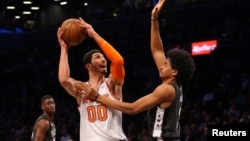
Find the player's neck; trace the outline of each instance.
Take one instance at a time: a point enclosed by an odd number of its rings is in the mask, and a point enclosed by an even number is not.
[[[175,83],[176,81],[175,77],[170,77],[172,78],[161,78],[163,84],[164,83],[169,83],[167,84],[171,83]]]
[[[51,121],[53,121],[54,117],[54,114],[50,114],[45,112],[42,114],[48,119]]]
[[[90,86],[96,90],[98,90],[99,86],[105,81],[105,77],[103,76],[98,76],[100,77],[96,76],[92,76],[94,77],[90,77],[88,82]]]

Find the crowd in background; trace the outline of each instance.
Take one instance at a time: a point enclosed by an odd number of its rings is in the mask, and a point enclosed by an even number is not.
[[[182,137],[183,141],[207,141],[207,125],[229,125],[250,124],[250,91],[249,87],[250,83],[249,54],[246,50],[250,45],[249,39],[250,35],[250,17],[231,16],[229,15],[214,21],[200,21],[197,19],[185,20],[187,19],[175,20],[170,26],[168,19],[163,18],[159,19],[162,37],[166,49],[176,47],[182,48],[190,51],[191,42],[205,40],[218,39],[218,46],[216,50],[209,55],[199,56],[193,56],[197,67],[193,78],[189,83],[184,84],[184,100],[181,117]],[[33,125],[36,119],[42,112],[40,109],[40,99],[42,95],[50,94],[54,97],[56,105],[56,110],[55,121],[57,129],[57,140],[60,141],[61,137],[78,141],[79,139],[79,115],[75,99],[67,94],[59,84],[57,75],[59,59],[59,47],[56,42],[56,27],[50,31],[45,33],[49,37],[39,38],[34,38],[39,36],[33,36],[33,41],[27,39],[27,45],[5,48],[1,48],[0,55],[1,76],[0,79],[0,100],[1,105],[0,124],[0,134],[1,140],[10,141],[25,141],[30,140],[30,136]],[[125,83],[123,88],[124,94],[124,101],[132,102],[151,91],[159,83],[158,73],[152,59],[149,44],[150,46],[150,21],[149,16],[136,16],[126,18],[93,23],[96,30],[120,52],[124,58],[126,74]],[[147,141],[147,120],[146,111],[133,116],[123,114],[123,128],[130,141]],[[84,81],[87,75],[82,65],[82,58],[85,52],[91,48],[96,47],[95,43],[86,37],[84,42],[78,46],[71,47],[69,51],[69,58],[72,77],[80,79]],[[36,43],[36,40],[47,42],[46,46]],[[54,41],[50,43],[51,37]],[[41,34],[37,32],[35,34]]]

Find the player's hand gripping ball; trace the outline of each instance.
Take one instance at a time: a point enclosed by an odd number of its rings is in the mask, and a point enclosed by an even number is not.
[[[62,23],[60,29],[61,27],[62,34],[62,38],[66,43],[67,44],[70,46],[74,46],[78,45],[82,42],[83,42],[86,37],[86,30],[83,28],[79,26],[79,24],[78,19],[71,18],[66,20]]]

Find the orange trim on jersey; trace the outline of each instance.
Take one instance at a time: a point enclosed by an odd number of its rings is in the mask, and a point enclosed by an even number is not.
[[[100,47],[107,57],[111,62],[111,66],[110,69],[112,76],[115,80],[123,80],[125,76],[124,64],[124,60],[122,56],[114,49],[112,45],[111,45],[102,38],[98,40],[97,43]]]

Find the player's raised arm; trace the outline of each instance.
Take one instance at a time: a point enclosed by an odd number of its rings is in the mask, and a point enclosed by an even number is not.
[[[61,37],[62,36],[62,32],[59,26],[57,33],[57,36],[59,44],[61,49],[60,54],[59,66],[58,71],[58,77],[60,84],[69,94],[77,99],[77,100],[79,104],[80,98],[78,95],[78,92],[76,91],[75,86],[78,81],[77,81],[70,77],[70,69],[68,59],[68,51],[69,47],[64,41]]]
[[[151,13],[151,46],[150,44],[151,48],[152,55],[153,57],[155,62],[158,69],[166,62],[166,57],[164,52],[163,45],[160,35],[159,27],[158,23],[159,13],[162,8],[166,2],[166,0],[159,0],[158,2],[153,9]]]

